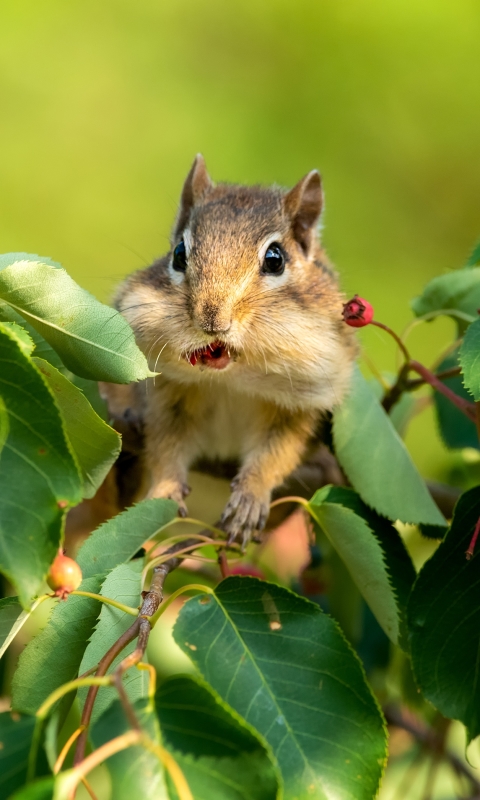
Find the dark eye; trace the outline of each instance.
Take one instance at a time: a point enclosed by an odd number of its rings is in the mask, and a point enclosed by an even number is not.
[[[269,244],[269,246],[265,254],[262,270],[263,273],[275,275],[280,275],[284,272],[285,266],[285,257],[282,249],[280,245],[276,243]]]
[[[183,240],[181,240],[174,249],[173,254],[173,264],[172,262],[173,269],[179,272],[185,272],[187,265],[186,248]]]

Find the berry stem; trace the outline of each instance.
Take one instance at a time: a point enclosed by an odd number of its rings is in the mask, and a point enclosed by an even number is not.
[[[466,557],[468,561],[473,557],[476,544],[480,531],[480,517],[477,521],[472,538],[471,539],[469,546],[466,552]]]
[[[401,350],[407,363],[410,359],[410,355],[405,345],[399,336],[390,327],[385,324],[373,319],[370,324],[380,328],[388,333],[396,342],[398,346]]]
[[[438,377],[422,364],[414,360],[409,360],[409,367],[420,375],[426,383],[430,384],[433,388],[443,395],[475,424],[477,420],[475,404],[469,402],[459,396],[439,380]]]
[[[136,617],[138,614],[138,608],[134,608],[121,603],[110,598],[86,591],[78,590],[74,590],[69,594],[74,595],[83,596],[91,598],[108,605],[115,607],[124,612]]]

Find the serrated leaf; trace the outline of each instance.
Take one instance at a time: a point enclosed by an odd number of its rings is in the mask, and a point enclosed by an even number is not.
[[[421,295],[413,300],[411,304],[412,309],[417,317],[433,312],[455,310],[467,316],[465,320],[460,320],[455,317],[461,331],[469,323],[468,317],[475,319],[477,315],[477,310],[480,306],[480,267],[472,267],[465,269],[460,269],[432,279],[424,289]]]
[[[412,664],[417,683],[424,696],[446,717],[461,720],[467,728],[469,742],[480,734],[480,605],[478,600],[480,592],[480,549],[478,542],[474,557],[468,562],[465,555],[480,513],[480,486],[463,493],[456,506],[451,527],[436,551],[419,573],[408,606]]]
[[[144,379],[152,375],[144,355],[137,347],[132,329],[118,312],[96,300],[91,294],[77,285],[62,268],[49,264],[44,260],[17,260],[16,254],[11,254],[10,265],[0,269],[0,299],[29,322],[58,353],[66,367],[84,378],[122,383]],[[3,264],[8,263],[9,257],[3,256]]]
[[[317,491],[308,505],[308,509],[346,565],[352,578],[383,630],[394,644],[398,644],[410,589],[415,578],[415,571],[409,555],[396,529],[386,520],[367,508],[355,492],[347,488],[327,486]]]
[[[480,446],[476,428],[473,422],[455,406],[442,394],[436,391],[432,391],[438,424],[442,439],[447,447],[457,449],[469,447],[478,449]],[[462,378],[458,375],[441,381],[451,390],[464,399],[471,402],[472,398],[463,385]],[[444,359],[438,367],[437,372],[449,369],[458,366],[458,350]]]
[[[114,607],[103,604],[99,619],[85,651],[79,670],[80,675],[96,666],[104,655],[117,640],[132,624],[133,617]],[[143,566],[143,558],[128,564],[121,564],[109,573],[101,588],[100,594],[135,608],[141,600],[141,578]],[[148,690],[148,674],[133,667],[123,677],[123,684],[129,698],[132,703],[144,697]],[[92,714],[92,724],[98,719],[118,696],[117,690],[113,687],[102,687],[97,697]],[[136,641],[132,641],[117,657],[107,672],[112,673],[121,661],[135,649]],[[88,692],[88,688],[81,688],[77,694],[82,709]]]
[[[381,714],[367,684],[358,658],[344,638],[337,624],[315,605],[283,588],[248,577],[230,577],[217,586],[214,595],[196,597],[186,602],[181,611],[174,629],[174,639],[221,697],[268,741],[282,773],[285,800],[307,797],[313,800],[352,796],[360,800],[375,797],[385,758],[385,732]]]
[[[109,758],[106,764],[112,780],[112,797],[116,800],[131,800],[136,797],[145,800],[169,800],[170,796],[167,790],[164,770],[158,758],[143,746],[133,746]],[[120,702],[116,699],[95,724],[92,731],[92,737],[95,747],[99,747],[114,738],[131,729]],[[155,744],[160,744],[160,734],[158,722],[154,710],[142,701],[137,701],[133,707],[141,727]]]
[[[466,331],[464,339],[460,349],[459,358],[463,373],[463,382],[465,387],[471,394],[476,401],[480,400],[480,317],[470,325]]]
[[[61,541],[65,506],[75,506],[81,499],[81,481],[78,469],[64,432],[63,423],[52,393],[38,370],[19,345],[17,338],[0,323],[0,392],[8,414],[9,430],[0,459],[0,481],[1,491],[0,516],[0,568],[16,586],[22,605],[28,609],[32,597],[37,594]]]
[[[377,511],[380,515],[392,520],[400,520],[405,523],[421,523],[444,526],[446,521],[432,499],[403,442],[360,371],[355,368],[349,394],[334,415],[333,424],[333,436],[336,456],[350,481],[365,503]]]
[[[71,595],[66,602],[59,602],[54,609],[47,625],[28,645],[20,656],[19,664],[13,679],[12,700],[14,707],[34,714],[50,693],[64,683],[77,677],[79,669],[89,638],[93,632],[100,609],[99,601]],[[96,529],[79,551],[77,559],[84,578],[81,589],[95,593],[99,592],[106,574],[117,566],[130,560],[145,541],[153,537],[177,515],[177,504],[170,500],[152,499],[133,506]]]
[[[35,357],[32,359],[48,383],[60,410],[65,424],[65,430],[76,457],[83,479],[83,496],[87,498],[93,497],[117,458],[121,449],[121,437],[97,415],[81,391],[56,369],[43,359]]]
[[[89,598],[72,595],[66,601],[59,601],[54,608],[46,626],[27,646],[20,656],[19,663],[12,682],[12,707],[27,713],[34,714],[47,697],[61,685],[77,677],[82,657],[100,610],[100,602]],[[94,576],[83,581],[80,588],[97,594],[101,588],[102,576]]]
[[[35,724],[35,718],[30,716],[24,716],[6,711],[0,714],[0,798],[7,798],[25,783],[29,753]],[[45,768],[44,759],[40,763],[40,771],[43,772]]]
[[[8,330],[14,336],[23,352],[29,357],[34,349],[35,345],[33,341],[25,329],[20,325],[15,322],[3,322],[2,328]]]
[[[65,369],[63,364],[59,356],[56,352],[35,329],[31,324],[4,302],[0,301],[0,321],[9,326],[14,325],[25,330],[34,345],[35,356],[43,358],[58,369]]]
[[[170,751],[181,768],[196,800],[243,800],[246,796],[250,800],[275,800],[279,794],[279,777],[272,757],[256,733],[205,685],[195,678],[186,676],[175,676],[162,684],[156,695],[155,703],[162,733],[164,746]],[[177,798],[177,794],[169,781],[171,797]]]
[[[98,573],[103,574],[117,566],[131,559],[141,546],[145,542],[157,535],[161,530],[176,518],[178,507],[174,501],[166,499],[149,499],[137,504],[99,526],[86,541],[78,553],[78,561],[84,577],[90,577]]]

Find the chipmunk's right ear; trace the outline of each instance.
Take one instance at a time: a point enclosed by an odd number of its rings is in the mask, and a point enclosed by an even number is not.
[[[197,154],[192,166],[185,181],[182,191],[179,211],[174,232],[175,238],[184,229],[188,221],[191,211],[194,206],[208,189],[213,187],[213,183],[207,171],[205,160],[201,154]]]
[[[323,207],[323,194],[320,175],[317,170],[312,170],[289,191],[284,197],[284,208],[291,220],[293,235],[307,255],[312,239],[312,230],[317,223]]]

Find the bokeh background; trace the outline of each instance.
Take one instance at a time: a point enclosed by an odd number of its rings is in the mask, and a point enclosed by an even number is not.
[[[477,0],[404,0],[400,4],[378,0],[229,0],[40,0],[1,0],[0,19],[0,251],[27,251],[55,257],[84,286],[105,301],[121,277],[164,252],[183,180],[197,151],[203,152],[214,180],[292,184],[314,166],[322,171],[326,195],[325,241],[348,293],[358,292],[373,301],[379,318],[400,329],[410,320],[409,301],[433,275],[461,265],[480,232],[480,12]],[[409,444],[423,473],[440,478],[452,461],[436,439],[433,418],[426,416],[409,433]],[[411,340],[416,356],[428,359],[451,334],[448,321],[424,327]],[[369,354],[383,370],[395,367],[391,343],[375,329],[363,334]]]
[[[295,0],[9,0],[0,0],[0,252],[28,250],[59,260],[77,281],[105,301],[122,277],[165,251],[182,184],[196,152],[203,152],[213,179],[291,186],[314,166],[321,170],[325,190],[324,239],[348,295],[357,292],[372,301],[378,318],[401,331],[412,318],[408,303],[433,276],[462,265],[480,234],[480,12],[479,0]],[[464,480],[463,465],[473,454],[448,453],[439,441],[431,409],[412,422],[406,442],[425,477]],[[413,355],[429,364],[453,335],[453,323],[445,319],[416,329],[409,340]],[[391,340],[375,328],[360,332],[366,353],[379,369],[393,371],[397,363]],[[156,642],[164,660],[168,641]],[[187,668],[171,654],[172,667]]]

